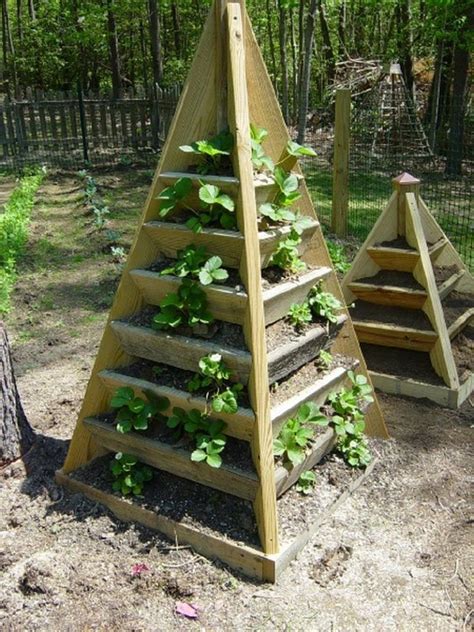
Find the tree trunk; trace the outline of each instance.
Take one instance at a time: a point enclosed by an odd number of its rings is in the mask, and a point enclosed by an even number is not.
[[[10,65],[11,75],[9,71],[8,74],[7,93],[11,95],[11,84],[13,84],[13,91],[16,97],[20,99],[18,80],[14,45],[9,16],[7,0],[2,0],[2,24],[3,54],[5,69],[7,68],[8,60],[10,61]]]
[[[154,85],[160,86],[162,82],[163,72],[163,65],[161,49],[160,24],[157,4],[157,0],[148,0],[149,18],[150,37],[152,60],[153,79]]]
[[[412,98],[414,98],[414,82],[413,71],[412,48],[412,34],[411,21],[410,0],[403,0],[397,4],[396,8],[398,27],[398,46],[400,58],[400,64],[407,88]]]
[[[180,17],[177,2],[172,2],[171,5],[172,18],[173,24],[174,42],[176,57],[181,60],[181,49],[182,51],[181,42],[181,28]]]
[[[466,99],[466,92],[469,67],[469,52],[466,46],[456,44],[454,52],[454,70],[449,132],[447,155],[447,160],[445,173],[450,176],[460,176],[462,172],[462,166],[464,138],[464,123]]]
[[[287,51],[287,34],[286,11],[283,0],[278,0],[279,16],[279,36],[280,58],[280,64],[282,87],[281,100],[282,98],[282,110],[285,121],[288,125],[289,119],[289,83],[288,74]]]
[[[4,325],[0,321],[0,466],[3,466],[19,458],[31,448],[35,438],[34,432],[29,424],[22,407],[16,385],[7,335]]]
[[[274,44],[272,22],[272,11],[270,5],[270,1],[266,0],[266,21],[268,33],[268,37],[270,50],[270,54],[271,66],[270,73],[275,84],[277,77],[275,48]]]
[[[309,11],[307,17],[305,32],[305,41],[303,67],[301,82],[300,103],[298,121],[298,143],[304,143],[307,121],[307,117],[309,102],[310,81],[311,71],[312,57],[314,42],[315,23],[318,0],[311,0]]]
[[[324,7],[322,1],[319,4],[319,14],[322,38],[323,42],[323,52],[326,62],[326,70],[327,84],[332,84],[335,78],[336,66],[336,61],[331,42],[330,34]]]
[[[117,33],[115,16],[112,5],[112,0],[107,0],[107,13],[108,35],[110,56],[112,75],[112,90],[114,99],[120,99],[122,95],[121,66],[120,61],[119,46]]]

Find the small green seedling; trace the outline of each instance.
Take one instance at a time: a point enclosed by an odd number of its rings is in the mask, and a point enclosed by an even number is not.
[[[302,157],[316,157],[317,153],[313,149],[308,146],[303,146],[294,141],[288,141],[286,149],[288,154],[297,158]]]
[[[301,237],[296,232],[292,230],[289,235],[280,240],[275,251],[272,255],[269,263],[278,267],[283,270],[288,271],[295,274],[303,271],[306,269],[306,265],[300,258],[298,250],[298,247],[301,242]]]
[[[240,393],[243,389],[243,385],[240,383],[231,384],[232,373],[225,365],[220,354],[214,353],[207,356],[202,357],[199,362],[199,372],[189,381],[187,386],[189,392],[194,392],[207,388],[211,398],[213,411],[217,413],[224,413],[233,414],[237,412],[238,408],[238,398]]]
[[[289,173],[280,167],[276,167],[273,176],[275,182],[278,186],[279,192],[274,203],[281,206],[287,207],[291,206],[302,197],[299,191],[299,182],[297,177],[294,173]]]
[[[201,140],[194,142],[190,145],[186,145],[180,146],[181,151],[194,154],[200,156],[205,161],[199,167],[198,172],[204,174],[217,173],[221,167],[222,158],[225,156],[230,156],[234,146],[234,137],[228,130],[224,130],[212,138],[207,140]]]
[[[116,421],[117,423],[116,428],[119,433],[126,433],[135,430],[142,431],[148,429],[149,423],[153,420],[158,420],[163,418],[160,413],[164,412],[169,406],[169,400],[164,397],[159,397],[148,391],[145,394],[148,400],[136,396],[132,388],[128,387],[120,387],[115,392],[111,400],[111,407],[117,410]]]
[[[319,354],[319,359],[322,365],[327,369],[331,365],[333,361],[333,357],[331,353],[323,349],[322,349]]]
[[[309,470],[302,473],[299,478],[296,485],[296,491],[305,495],[309,495],[313,492],[316,482],[316,478],[315,473]]]
[[[228,272],[222,268],[222,260],[219,256],[209,257],[204,246],[196,246],[192,244],[177,252],[177,259],[171,266],[161,271],[160,275],[166,275],[171,274],[182,278],[189,277],[196,280],[198,279],[202,285],[207,285],[224,281],[229,277]]]
[[[224,422],[217,420],[208,421],[207,427],[196,433],[196,448],[191,455],[191,460],[197,462],[206,462],[210,467],[217,468],[221,467],[222,463],[222,459],[221,454],[226,447],[227,437],[222,432],[225,426]]]
[[[147,466],[138,462],[134,456],[120,452],[115,455],[114,459],[110,464],[110,469],[115,480],[112,485],[113,490],[120,492],[124,495],[128,495],[132,494],[139,497],[142,493],[144,485],[153,478],[153,471]]]
[[[305,326],[312,322],[312,315],[311,310],[307,302],[299,304],[292,304],[289,310],[288,315],[291,324],[298,330],[304,329]]]
[[[157,197],[160,202],[159,213],[160,217],[165,218],[170,212],[174,210],[178,203],[185,199],[191,191],[192,187],[192,182],[190,178],[184,177],[177,180],[173,185],[163,189]]]
[[[265,154],[262,144],[268,135],[268,131],[253,124],[250,125],[251,136],[252,163],[256,171],[259,172],[266,170],[273,172],[274,168],[274,164],[271,158]]]
[[[329,421],[325,415],[321,414],[318,407],[311,401],[300,406],[295,417],[291,418],[285,423],[273,445],[274,455],[283,457],[284,462],[289,462],[294,467],[304,461],[306,449],[314,436],[314,432],[312,428],[306,426],[305,424],[314,424],[322,426],[327,426]]]
[[[343,308],[340,302],[332,293],[323,291],[321,283],[313,287],[308,295],[307,301],[312,312],[315,317],[319,317],[325,319],[331,323],[336,323],[337,321],[339,311]]]
[[[214,318],[207,308],[207,296],[198,283],[185,278],[176,293],[170,293],[165,296],[159,304],[160,310],[153,318],[152,325],[156,328],[162,330],[172,330],[182,326],[194,327],[201,324],[208,325],[214,322]]]
[[[326,242],[331,260],[337,272],[344,274],[352,267],[348,260],[343,246],[331,240],[327,239]]]

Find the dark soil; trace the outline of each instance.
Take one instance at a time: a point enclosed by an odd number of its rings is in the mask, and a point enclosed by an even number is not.
[[[380,243],[375,244],[376,247],[383,247],[401,249],[406,250],[410,250],[414,251],[415,249],[410,246],[404,237],[398,237],[397,239],[389,241],[385,241]]]
[[[311,331],[319,328],[321,331],[321,335],[327,335],[331,330],[328,321],[316,321],[301,329],[296,329],[287,319],[283,319],[274,323],[266,328],[267,351],[272,352],[280,347],[290,343],[296,343],[300,341]]]
[[[361,346],[365,359],[370,370],[394,376],[401,379],[412,379],[434,385],[444,385],[443,381],[436,373],[432,367],[430,359],[429,353],[394,348],[362,343]]]
[[[437,286],[439,286],[454,275],[459,270],[455,264],[450,266],[433,266],[433,270]]]
[[[331,364],[327,369],[322,366],[319,360],[308,363],[281,381],[271,385],[270,390],[271,405],[275,406],[284,402],[309,386],[320,380],[331,371],[338,367],[355,368],[355,361],[351,358],[340,355],[335,355]]]
[[[405,309],[397,307],[381,306],[367,302],[368,301],[357,300],[354,306],[351,310],[351,316],[353,320],[358,320],[366,322],[376,322],[386,324],[391,324],[409,328],[413,328],[421,330],[428,330],[432,331],[432,326],[427,316],[420,310]]]
[[[454,358],[458,371],[459,378],[461,383],[467,380],[474,371],[474,327],[470,326],[464,329],[452,342],[452,347]]]
[[[470,308],[474,307],[474,295],[456,292],[454,291],[449,294],[442,302],[442,306],[445,317],[447,327],[448,327]]]
[[[370,277],[366,277],[362,279],[357,279],[357,282],[373,284],[380,286],[384,285],[418,290],[422,290],[424,289],[422,285],[418,283],[411,273],[388,270],[382,270],[375,275]]]

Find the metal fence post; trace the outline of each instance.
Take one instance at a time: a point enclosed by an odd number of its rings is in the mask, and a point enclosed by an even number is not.
[[[349,158],[350,136],[350,125],[351,91],[348,89],[341,89],[336,91],[335,126],[333,169],[332,214],[332,231],[338,236],[343,237],[347,235],[348,225],[349,187]]]

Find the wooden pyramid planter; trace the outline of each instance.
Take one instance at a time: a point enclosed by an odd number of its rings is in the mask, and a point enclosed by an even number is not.
[[[333,323],[314,323],[300,335],[283,333],[275,344],[274,331],[281,328],[291,304],[303,302],[312,288],[320,283],[343,303],[343,298],[296,158],[285,150],[290,139],[242,2],[217,1],[211,11],[159,165],[105,331],[64,468],[56,476],[61,483],[106,505],[122,519],[137,521],[191,546],[206,556],[219,559],[249,575],[273,581],[309,539],[321,518],[295,538],[279,538],[277,498],[294,484],[301,473],[315,466],[335,445],[334,430],[325,428],[311,443],[303,463],[294,468],[275,463],[272,442],[286,422],[305,401],[323,405],[329,394],[342,388],[350,368],[367,372],[347,310],[342,308]],[[118,432],[110,419],[111,401],[118,388],[130,388],[136,397],[167,398],[162,426],[174,411],[210,413],[210,402],[205,389],[190,393],[185,382],[199,370],[199,361],[211,353],[219,354],[235,381],[243,385],[247,400],[239,400],[238,409],[211,413],[226,425],[222,431],[237,448],[237,458],[228,463],[225,451],[221,468],[191,460],[189,446],[181,440],[168,441],[155,427],[145,432]],[[164,485],[161,481],[174,481],[180,501],[205,488],[219,489],[221,504],[244,502],[254,509],[259,542],[236,542],[200,529],[106,490],[100,484],[101,471],[84,482],[77,473],[99,462],[109,451],[126,453],[159,470],[149,487]],[[257,205],[274,200],[278,190],[273,177],[254,173],[251,156],[250,121],[269,130],[264,151],[289,174],[292,170],[300,184],[299,210],[307,218],[297,245],[305,265],[300,274],[263,283],[262,276],[280,242],[288,237],[291,228],[283,224],[268,227],[257,214]],[[162,275],[155,264],[164,258],[174,260],[188,245],[205,246],[208,257],[219,256],[231,275],[238,275],[237,285],[229,280],[200,287],[215,323],[200,329],[156,330],[150,326],[152,316],[144,316],[182,288],[185,281],[169,271]],[[201,183],[212,184],[235,201],[236,230],[210,224],[197,234],[178,218],[197,205]],[[179,149],[196,139],[209,138],[227,127],[234,138],[231,175],[195,174],[192,168],[196,157]],[[184,177],[190,179],[188,198],[176,206],[176,214],[163,218],[160,194]],[[331,346],[331,352],[344,360],[313,376],[304,377],[322,349]],[[366,411],[366,431],[373,436],[388,436],[376,401]],[[361,476],[355,475],[337,503],[363,480],[370,468]],[[276,401],[272,393],[285,387],[287,395]],[[181,512],[197,511],[196,505]]]
[[[442,405],[457,409],[470,395],[474,388],[473,356],[474,332],[474,279],[456,251],[431,214],[420,196],[420,181],[405,173],[394,179],[394,191],[386,207],[360,251],[343,282],[343,290],[347,304],[355,302],[352,317],[375,386],[386,392],[416,397],[426,397]]]

